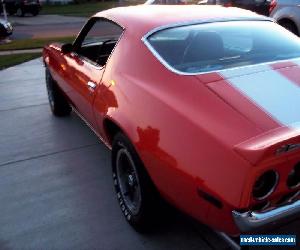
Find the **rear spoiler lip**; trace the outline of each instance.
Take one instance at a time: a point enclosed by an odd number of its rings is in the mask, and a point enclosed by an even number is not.
[[[245,159],[253,165],[257,165],[258,164],[265,160],[276,157],[284,157],[288,153],[300,149],[300,128],[286,127],[282,127],[275,129],[259,135],[234,146],[234,150]]]

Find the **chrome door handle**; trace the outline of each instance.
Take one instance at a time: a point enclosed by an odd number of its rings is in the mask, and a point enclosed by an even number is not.
[[[87,81],[89,82],[87,84],[89,88],[94,89],[95,89],[97,85],[95,85],[97,84],[91,81]]]

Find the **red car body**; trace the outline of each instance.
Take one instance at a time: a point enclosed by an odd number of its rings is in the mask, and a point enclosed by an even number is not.
[[[74,53],[62,53],[61,44],[52,44],[44,48],[43,56],[45,64],[53,77],[72,105],[106,144],[111,147],[113,129],[119,128],[131,141],[143,162],[154,184],[164,198],[182,211],[217,230],[236,235],[245,230],[235,222],[233,211],[237,212],[241,218],[243,212],[255,211],[254,207],[261,203],[252,196],[254,184],[261,175],[268,170],[275,170],[279,176],[278,184],[267,199],[270,211],[281,206],[279,201],[286,195],[299,190],[298,186],[292,190],[285,183],[294,167],[300,160],[300,153],[296,146],[300,139],[300,130],[284,124],[269,113],[232,83],[234,78],[247,81],[247,77],[253,76],[254,80],[262,74],[266,79],[274,72],[298,88],[300,84],[300,60],[290,60],[270,63],[266,65],[255,65],[230,69],[226,73],[214,72],[186,75],[170,70],[157,59],[143,41],[147,33],[165,26],[196,21],[233,20],[245,19],[253,20],[266,18],[244,10],[209,6],[134,6],[136,7],[117,8],[97,13],[93,18],[105,18],[119,24],[124,30],[105,67],[94,67]],[[298,196],[288,202],[293,205],[293,217],[299,214]],[[96,89],[91,89],[87,82],[97,83]],[[289,101],[283,92],[282,103]]]

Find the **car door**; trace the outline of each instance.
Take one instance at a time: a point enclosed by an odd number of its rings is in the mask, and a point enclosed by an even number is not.
[[[67,86],[64,87],[73,105],[91,126],[96,129],[96,124],[93,112],[93,104],[96,91],[100,84],[105,69],[105,65],[114,47],[123,31],[121,27],[114,23],[104,18],[91,18],[84,27],[78,37],[74,42],[72,52],[65,55],[66,64],[64,81]]]

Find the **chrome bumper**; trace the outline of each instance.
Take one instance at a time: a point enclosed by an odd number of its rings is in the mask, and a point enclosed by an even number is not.
[[[292,218],[300,215],[300,200],[299,200],[292,203],[284,205],[280,207],[274,208],[272,210],[268,210],[264,212],[258,212],[250,211],[242,213],[235,211],[232,212],[233,218],[237,226],[241,232],[246,232],[258,230],[263,229],[276,224],[280,224],[285,222]]]

